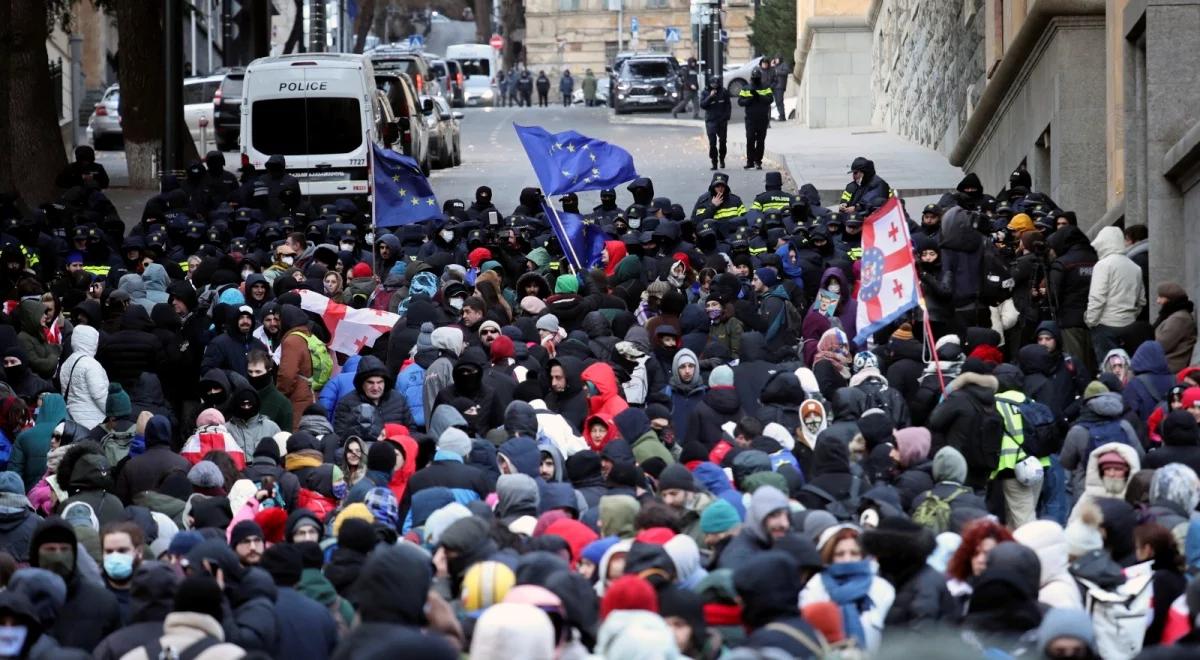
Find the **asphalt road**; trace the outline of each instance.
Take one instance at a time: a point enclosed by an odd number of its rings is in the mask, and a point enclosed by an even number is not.
[[[520,189],[539,185],[513,128],[513,123],[540,126],[551,132],[570,130],[623,147],[632,154],[639,174],[653,179],[656,194],[682,204],[689,213],[697,197],[705,191],[711,176],[702,121],[680,125],[655,125],[619,123],[610,119],[611,109],[578,107],[564,108],[560,105],[547,108],[467,108],[462,123],[463,164],[457,168],[434,171],[431,181],[439,200],[458,198],[470,204],[477,186],[488,184],[493,190],[494,202],[501,211],[507,213],[517,206]],[[726,157],[731,189],[747,203],[763,188],[763,171],[742,171],[743,155],[731,153]],[[599,192],[580,193],[580,209],[587,210],[599,203]],[[623,185],[618,188],[618,203],[623,206],[633,201]],[[668,113],[633,114],[635,121],[668,117]],[[743,130],[740,123],[730,122],[729,131]]]

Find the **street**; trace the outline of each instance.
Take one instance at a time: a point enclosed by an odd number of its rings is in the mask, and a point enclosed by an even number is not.
[[[629,118],[613,118],[609,108],[562,107],[552,105],[548,108],[463,108],[462,135],[463,165],[454,168],[434,171],[429,179],[439,200],[459,198],[469,205],[478,186],[487,185],[493,189],[494,202],[505,214],[516,208],[521,188],[538,185],[531,167],[512,127],[514,123],[540,126],[552,132],[573,129],[583,134],[621,146],[632,154],[640,175],[649,177],[654,181],[656,194],[681,204],[689,214],[697,197],[704,192],[711,177],[702,121],[666,122],[662,125],[642,123],[617,123],[628,121],[651,121],[670,117],[665,113],[636,114]],[[731,189],[747,203],[763,188],[763,171],[742,170],[743,154],[730,151],[726,159]],[[125,154],[120,151],[98,151],[97,160],[108,170],[114,186],[123,186],[127,181]],[[116,189],[111,193],[126,223],[137,221],[125,215],[140,212],[139,198],[143,201],[153,193]],[[599,192],[580,193],[580,208],[586,211],[599,203]],[[227,169],[235,170],[240,158],[236,152],[226,152]],[[617,202],[623,207],[633,200],[621,186]],[[730,135],[743,130],[742,123],[736,120],[729,123]],[[764,169],[774,164],[765,162]]]

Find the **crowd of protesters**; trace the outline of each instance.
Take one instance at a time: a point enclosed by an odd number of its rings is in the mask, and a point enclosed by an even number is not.
[[[775,171],[766,173],[764,190],[744,203],[720,171],[691,207],[655,195],[652,180],[633,180],[626,204],[610,188],[590,212],[572,194],[557,200],[608,234],[598,266],[576,270],[553,237],[536,188],[523,190],[517,209],[496,209],[486,185],[469,202],[445,200],[442,220],[377,232],[351,199],[313,207],[275,156],[264,173],[234,176],[215,152],[163,187],[128,230],[98,183],[104,174],[85,148],[60,178],[61,201],[32,211],[1,199],[0,333],[0,656],[46,658],[547,658],[1188,658],[1200,653],[1200,478],[1200,367],[1192,367],[1197,323],[1187,292],[1175,282],[1149,283],[1145,226],[1102,228],[1091,238],[1020,170],[992,197],[973,175],[908,222],[925,304],[869,334],[856,327],[863,222],[894,194],[870,160],[859,157],[840,201],[825,207],[812,185],[790,194]],[[351,356],[328,348],[344,306],[398,314],[395,327]],[[304,311],[301,289],[328,296],[326,314]]]

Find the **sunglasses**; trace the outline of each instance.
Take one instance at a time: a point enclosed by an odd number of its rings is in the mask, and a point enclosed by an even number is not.
[[[493,329],[486,329],[481,331],[481,334],[488,335],[497,335],[501,333],[497,330]]]

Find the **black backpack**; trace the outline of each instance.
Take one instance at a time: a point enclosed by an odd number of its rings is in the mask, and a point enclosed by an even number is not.
[[[985,244],[982,250],[980,274],[981,278],[979,290],[979,302],[989,306],[996,306],[1011,298],[1015,286],[1015,282],[1010,273],[1008,265],[994,246]]]
[[[840,522],[852,521],[856,517],[860,502],[860,495],[862,488],[862,477],[856,474],[852,478],[849,495],[846,500],[839,500],[826,490],[812,484],[806,484],[800,491],[810,493],[821,499],[824,503],[824,510],[831,514]]]
[[[980,422],[972,440],[959,448],[965,459],[970,471],[981,472],[994,470],[998,465],[1005,428],[1003,418],[994,406],[985,406],[973,397],[964,393],[973,409],[978,413]]]

